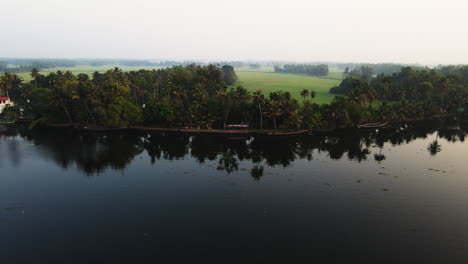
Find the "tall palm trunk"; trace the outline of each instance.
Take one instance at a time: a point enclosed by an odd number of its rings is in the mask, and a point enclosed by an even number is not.
[[[96,125],[96,121],[94,116],[90,110],[87,103],[85,101],[84,105],[85,103],[85,107],[87,111],[93,120],[94,125]]]
[[[74,123],[73,122],[70,115],[68,110],[67,109],[63,104],[62,106],[66,113],[69,119],[70,123]]]
[[[260,128],[263,129],[263,116],[261,106],[259,103],[258,105],[260,113]]]

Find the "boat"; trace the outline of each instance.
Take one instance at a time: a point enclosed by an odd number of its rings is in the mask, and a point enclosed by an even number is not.
[[[122,127],[87,127],[86,126],[78,128],[80,131],[93,132],[119,132],[128,130],[128,128]]]
[[[357,126],[358,128],[367,129],[379,128],[384,127],[388,125],[388,122],[383,122],[385,123],[374,123],[362,124],[358,124]]]
[[[264,134],[260,134],[262,135],[271,136],[294,136],[306,134],[310,131],[306,130],[297,130],[299,131],[282,132],[272,132]]]

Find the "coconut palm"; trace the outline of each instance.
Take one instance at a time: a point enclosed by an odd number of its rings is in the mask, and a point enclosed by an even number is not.
[[[382,82],[384,86],[384,97],[386,101],[388,97],[389,87],[392,82],[392,78],[390,77],[391,76],[383,75],[381,79]]]
[[[40,75],[39,70],[38,68],[32,68],[31,72],[31,76],[34,80],[35,88],[37,88],[37,79]]]
[[[52,89],[52,92],[51,97],[49,103],[51,105],[61,107],[65,112],[71,124],[72,123],[73,123],[70,113],[67,107],[71,98],[68,92],[64,86],[60,86]]]
[[[256,90],[256,91],[253,96],[253,100],[256,105],[257,103],[258,109],[259,107],[260,119],[260,128],[263,129],[263,118],[262,105],[264,105],[266,101],[266,100],[261,90]]]
[[[308,97],[309,95],[309,90],[307,89],[303,89],[300,93],[301,97],[305,98],[304,99]]]
[[[0,77],[0,89],[5,93],[8,98],[9,96],[9,91],[10,91],[12,86],[11,79],[11,74],[7,72],[5,72],[3,76]]]
[[[317,94],[316,91],[312,91],[314,90],[310,91],[310,96],[313,100],[315,98]]]

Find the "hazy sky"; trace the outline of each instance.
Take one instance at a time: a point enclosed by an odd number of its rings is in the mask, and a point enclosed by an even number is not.
[[[333,61],[432,63],[459,63],[468,64],[468,0],[458,0],[313,0],[165,0],[5,0],[0,3],[0,57],[56,57],[119,58],[233,60],[247,59],[260,60]]]

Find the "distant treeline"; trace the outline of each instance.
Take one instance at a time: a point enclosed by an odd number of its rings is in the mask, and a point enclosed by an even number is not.
[[[34,68],[31,66],[22,66],[12,67],[8,67],[8,63],[3,61],[0,61],[0,73],[4,72],[17,73],[25,72],[29,72]]]
[[[368,75],[369,70],[374,74],[390,74],[398,72],[404,67],[411,67],[415,69],[428,69],[428,67],[419,65],[402,64],[394,63],[336,63],[332,66],[344,70],[345,74],[349,72],[349,76],[361,77],[358,73],[363,71],[364,75]]]
[[[33,68],[41,69],[65,67],[73,67],[79,65],[101,66],[108,65],[133,66],[164,66],[185,65],[189,65],[195,63],[192,61],[176,61],[172,60],[164,61],[157,61],[157,62],[146,60],[115,59],[20,59],[0,58],[0,70],[12,73],[23,72],[20,70],[29,68],[28,72]]]
[[[0,58],[0,72],[18,73],[29,72],[34,68],[39,69],[74,67],[80,65],[87,65],[95,67],[108,65],[123,66],[131,66],[136,67],[140,66],[145,67],[160,67],[187,66],[192,64],[203,65],[216,65],[220,66],[225,65],[230,65],[234,67],[249,67],[255,69],[265,66],[273,66],[272,62],[233,61],[213,61],[207,62],[187,60],[162,60],[158,61],[127,59],[34,59],[12,58]]]
[[[274,70],[275,72],[284,73],[292,73],[309,75],[316,76],[327,76],[329,71],[328,65],[322,64],[318,65],[300,64],[287,64],[282,67],[274,66]]]

